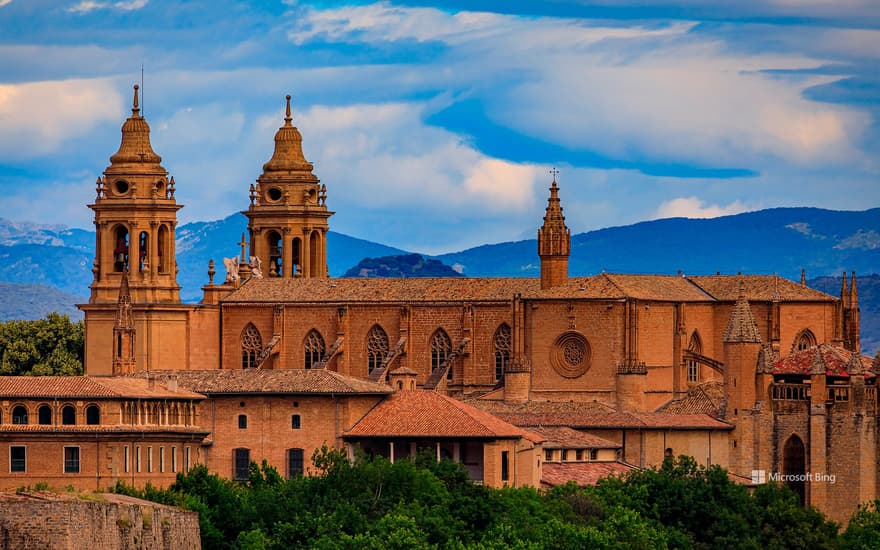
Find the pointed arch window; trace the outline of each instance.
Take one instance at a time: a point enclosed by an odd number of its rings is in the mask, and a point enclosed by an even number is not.
[[[510,362],[511,352],[511,327],[505,323],[502,323],[495,332],[494,339],[495,381],[500,381],[503,377],[505,369]]]
[[[260,334],[256,327],[250,322],[242,332],[241,339],[241,345],[242,367],[244,369],[257,367],[257,360],[262,350],[262,342]]]
[[[323,357],[326,348],[324,340],[318,331],[313,328],[308,334],[305,340],[304,345],[305,358],[304,363],[305,369],[310,369],[318,365]]]
[[[380,367],[389,350],[389,341],[386,332],[378,325],[374,325],[370,330],[367,341],[368,365],[368,372],[372,372],[376,368]]]
[[[452,343],[447,333],[441,328],[435,331],[431,340],[431,367],[432,373],[439,368],[446,362],[452,351]]]
[[[808,329],[803,329],[795,338],[793,346],[793,351],[801,351],[817,345],[817,342],[814,334]]]
[[[163,274],[169,272],[169,263],[166,257],[166,250],[170,249],[169,240],[169,231],[167,226],[163,224],[158,229],[157,250],[158,272]]]
[[[699,382],[699,364],[695,358],[692,357],[687,360],[687,383],[695,384]],[[702,355],[702,346],[700,337],[696,329],[692,334],[688,346],[688,350],[695,354]]]

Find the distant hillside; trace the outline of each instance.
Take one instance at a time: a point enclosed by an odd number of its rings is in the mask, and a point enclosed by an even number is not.
[[[86,298],[62,292],[54,288],[36,284],[20,284],[0,282],[0,321],[41,319],[51,312],[66,314],[74,321],[83,319],[82,312],[76,308],[74,304],[86,302]]]
[[[94,233],[65,227],[11,222],[0,219],[0,281],[23,283],[39,283],[54,287],[70,294],[85,294],[92,281],[92,263],[94,259]],[[222,258],[240,254],[239,242],[247,227],[247,219],[239,212],[224,219],[210,222],[195,222],[180,226],[177,231],[176,249],[178,254],[179,282],[182,287],[181,296],[186,300],[192,301],[201,298],[201,287],[208,282],[208,261],[214,259],[218,278],[224,277]],[[328,266],[331,276],[340,276],[350,267],[366,256],[385,256],[406,253],[402,250],[330,231],[328,235]]]
[[[862,352],[872,356],[880,352],[880,275],[875,273],[870,275],[857,275],[857,286],[859,297],[859,303],[861,319],[861,342]],[[818,277],[807,281],[808,286],[835,296],[839,296],[842,281],[840,276],[832,277]]]
[[[857,212],[832,211],[814,208],[778,208],[710,219],[669,218],[573,235],[569,270],[572,274],[587,275],[602,272],[675,274],[679,269],[688,274],[733,273],[777,274],[798,280],[801,268],[806,268],[808,276],[829,275],[847,270],[868,273],[880,271],[880,208]],[[539,262],[535,239],[482,246],[435,257],[450,265],[461,265],[468,276],[539,276]]]
[[[395,278],[426,277],[459,277],[463,275],[438,260],[424,258],[418,254],[388,256],[377,258],[365,258],[345,273],[344,277]]]

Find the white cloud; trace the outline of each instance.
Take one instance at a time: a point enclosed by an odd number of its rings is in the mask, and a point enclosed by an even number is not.
[[[67,12],[83,14],[90,12],[97,9],[108,9],[113,8],[124,11],[131,11],[140,9],[144,7],[148,4],[149,0],[137,0],[119,1],[114,3],[104,2],[100,2],[92,0],[84,0],[68,8]]]
[[[13,1],[11,0],[0,0],[0,7],[3,7],[11,3]]]
[[[19,84],[0,84],[0,143],[0,160],[32,158],[54,152],[66,141],[87,134],[94,126],[107,121],[119,121],[123,119],[122,99],[109,80],[103,79],[36,82]]]
[[[707,204],[702,200],[696,197],[682,197],[663,202],[657,209],[654,216],[654,219],[675,217],[694,218],[712,218],[740,213],[750,209],[737,200],[727,205],[722,206],[715,204]]]

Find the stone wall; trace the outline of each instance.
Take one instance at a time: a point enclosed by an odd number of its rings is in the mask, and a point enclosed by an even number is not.
[[[27,548],[32,550],[45,549],[57,550],[91,548],[109,550],[136,548],[141,549],[201,549],[198,514],[121,495],[107,494],[58,494],[45,492],[19,493],[0,493],[0,550]]]

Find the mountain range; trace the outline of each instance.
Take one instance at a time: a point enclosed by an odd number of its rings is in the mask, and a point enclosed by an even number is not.
[[[854,270],[863,275],[880,272],[880,208],[858,211],[834,211],[815,208],[778,208],[708,219],[667,218],[576,234],[571,239],[570,274],[589,275],[601,272],[674,274],[680,271],[687,274],[737,273],[776,274],[799,281],[802,268],[815,287],[836,295],[837,289],[827,277]],[[57,304],[67,299],[84,300],[92,279],[94,232],[60,226],[12,222],[0,219],[0,282],[46,286],[67,295],[45,291],[46,301]],[[181,296],[188,301],[198,301],[201,287],[208,282],[208,261],[214,258],[218,281],[224,276],[222,258],[240,254],[239,242],[248,222],[242,214],[236,213],[221,220],[183,224],[177,229],[177,247]],[[486,245],[433,257],[467,276],[538,276],[540,267],[535,239]],[[376,258],[409,253],[400,249],[331,231],[328,235],[328,266],[331,276],[341,276],[365,258]],[[26,314],[12,289],[0,287],[0,319]],[[874,326],[872,308],[862,300],[863,327]],[[38,306],[41,293],[31,288],[21,290],[31,303]],[[868,336],[867,341],[880,343],[880,337]]]

